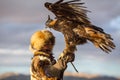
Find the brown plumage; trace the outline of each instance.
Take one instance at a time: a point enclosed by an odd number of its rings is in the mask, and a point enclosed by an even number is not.
[[[53,29],[63,33],[65,38],[66,43],[66,47],[70,45],[78,45],[83,44],[87,42],[87,40],[91,41],[95,46],[100,48],[107,53],[111,52],[112,51],[110,50],[115,48],[115,46],[112,40],[113,40],[110,35],[110,34],[105,33],[103,29],[99,27],[93,25],[89,20],[89,18],[88,18],[86,13],[89,12],[89,11],[85,9],[87,7],[81,6],[85,3],[77,2],[81,0],[74,0],[63,2],[65,0],[60,0],[54,3],[45,2],[47,3],[45,3],[45,7],[49,10],[55,14],[56,18],[54,20],[50,19],[50,16],[46,22],[46,26]]]

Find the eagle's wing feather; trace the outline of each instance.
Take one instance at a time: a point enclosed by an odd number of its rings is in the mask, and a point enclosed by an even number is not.
[[[64,1],[65,0],[60,0],[56,2],[53,4],[58,4]]]
[[[76,22],[83,24],[90,24],[90,20],[89,22],[88,18],[86,14],[88,11],[89,10],[86,10],[84,6],[81,5],[85,3],[79,3],[81,2],[77,3],[75,3],[81,0],[73,0],[65,2],[62,2],[65,0],[61,0],[57,2],[53,4],[51,3],[46,2],[45,5],[46,9],[47,8],[56,15],[56,18],[66,18],[68,20]]]

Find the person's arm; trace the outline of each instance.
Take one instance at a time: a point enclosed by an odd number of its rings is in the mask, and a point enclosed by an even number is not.
[[[65,71],[67,67],[67,63],[70,62],[74,61],[74,54],[73,53],[67,54],[65,55],[67,56],[64,56],[60,57],[54,65],[47,66],[49,67],[45,69],[45,73],[47,76],[48,77],[56,77],[60,80],[62,80],[64,72]],[[63,53],[62,52],[62,54],[63,54]]]
[[[70,46],[66,48],[65,48],[63,52],[63,54],[62,52],[59,58],[56,63],[56,64],[53,65],[48,67],[45,71],[46,75],[49,77],[57,77],[61,79],[63,77],[64,71],[65,71],[67,67],[67,63],[69,62],[73,62],[75,57],[74,52],[76,48],[76,46]]]

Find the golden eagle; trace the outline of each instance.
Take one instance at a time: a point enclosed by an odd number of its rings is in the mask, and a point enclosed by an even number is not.
[[[88,17],[87,16],[87,12],[88,12],[90,11],[86,10],[86,7],[82,5],[85,3],[79,2],[82,0],[73,0],[67,1],[65,2],[64,0],[60,0],[54,3],[45,2],[47,3],[45,3],[45,7],[49,10],[54,13],[56,17],[54,18],[56,19],[50,19],[50,16],[49,16],[47,21],[46,22],[46,26],[53,29],[63,33],[65,38],[66,43],[68,46],[71,45],[78,45],[83,44],[87,42],[87,40],[91,41],[95,46],[100,48],[107,53],[111,52],[112,51],[110,50],[115,48],[115,46],[113,42],[110,34],[105,33],[103,29],[94,25],[90,22]]]

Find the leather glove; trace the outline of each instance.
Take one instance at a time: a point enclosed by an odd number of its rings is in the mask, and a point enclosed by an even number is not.
[[[68,53],[63,57],[65,58],[67,62],[73,62],[75,58],[75,57],[74,53]]]
[[[64,60],[66,63],[71,62],[73,62],[75,58],[75,54],[73,53],[68,53],[66,54],[62,53],[59,58],[60,59]]]

